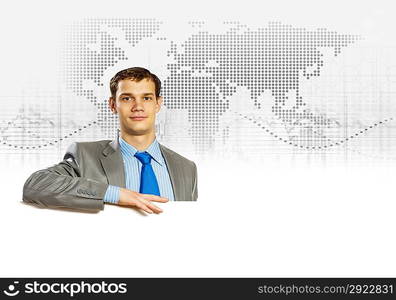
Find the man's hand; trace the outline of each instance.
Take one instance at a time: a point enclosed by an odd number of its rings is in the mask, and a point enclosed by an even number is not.
[[[161,213],[163,210],[151,203],[152,201],[157,202],[165,203],[169,201],[169,199],[162,197],[154,195],[148,194],[144,194],[123,188],[120,188],[120,196],[119,200],[118,205],[123,206],[132,206],[141,209],[146,212],[151,214],[152,213]]]

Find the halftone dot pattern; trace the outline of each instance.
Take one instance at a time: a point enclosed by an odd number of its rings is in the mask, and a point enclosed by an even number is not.
[[[85,98],[98,108],[98,112],[97,123],[101,128],[106,136],[113,137],[115,131],[118,126],[118,120],[116,116],[111,113],[108,107],[107,99],[98,99],[93,90],[83,87],[84,81],[89,81],[98,86],[108,86],[108,82],[102,82],[103,75],[106,69],[115,65],[120,61],[129,59],[125,54],[125,49],[122,49],[116,45],[117,37],[112,35],[108,30],[113,28],[120,29],[125,35],[124,37],[132,48],[143,39],[152,37],[159,29],[162,22],[154,19],[105,19],[93,18],[91,19],[84,19],[70,25],[66,32],[65,41],[63,66],[65,79],[68,87],[77,95]],[[97,49],[89,49],[90,44],[99,45]]]
[[[219,129],[219,117],[229,109],[229,98],[237,91],[238,87],[248,87],[255,106],[260,109],[261,105],[258,99],[264,91],[270,90],[274,100],[272,111],[283,122],[298,125],[298,120],[309,120],[313,125],[328,126],[330,121],[324,116],[315,114],[306,108],[306,104],[299,90],[301,75],[308,79],[314,76],[320,76],[320,71],[323,66],[323,56],[320,47],[332,48],[335,56],[339,55],[342,49],[360,38],[355,35],[340,34],[323,28],[313,31],[309,31],[303,28],[295,28],[290,25],[284,25],[279,22],[270,22],[268,27],[251,30],[245,25],[233,21],[224,23],[232,26],[229,31],[224,34],[211,34],[205,30],[192,35],[182,46],[184,51],[178,51],[176,45],[172,45],[168,53],[176,61],[166,65],[172,74],[164,80],[164,87],[165,105],[170,108],[179,109],[189,109],[189,119],[192,125],[191,135],[200,152],[205,152],[213,143],[212,135]],[[295,93],[294,105],[286,107],[286,100],[290,100],[288,94],[292,89]],[[191,26],[200,26],[199,22],[194,22]],[[193,73],[203,74],[201,76],[193,76]]]
[[[334,138],[330,138],[324,135],[320,132],[313,131],[313,134],[322,139],[323,139],[324,143],[319,145],[305,145],[280,136],[278,135],[269,128],[259,122],[252,117],[247,116],[237,112],[233,112],[238,116],[253,123],[276,139],[282,142],[295,147],[308,150],[324,149],[342,145],[348,141],[358,137],[363,134],[369,130],[379,126],[385,125],[386,123],[394,120],[394,118],[390,118],[379,121],[372,124],[365,128],[363,128],[356,132],[342,139],[334,140]]]
[[[89,131],[93,138],[100,137],[112,139],[118,126],[118,118],[110,112],[106,99],[99,98],[95,87],[104,87],[108,92],[108,80],[103,79],[104,74],[121,62],[128,62],[128,47],[140,47],[143,39],[165,40],[167,60],[162,63],[168,74],[161,78],[165,106],[169,109],[187,111],[188,117],[182,124],[188,133],[178,139],[191,142],[197,154],[208,154],[215,146],[239,143],[235,133],[235,124],[248,130],[259,127],[263,134],[251,136],[246,147],[260,139],[268,142],[275,152],[287,145],[287,151],[306,150],[310,152],[342,146],[375,128],[389,128],[388,123],[395,119],[390,116],[368,123],[352,132],[340,133],[340,128],[333,118],[327,117],[327,104],[319,110],[311,110],[312,99],[304,99],[301,92],[302,83],[319,76],[329,54],[335,57],[339,56],[344,48],[360,40],[359,36],[339,33],[322,28],[310,30],[276,22],[271,22],[254,30],[236,21],[223,22],[225,29],[214,35],[204,21],[192,21],[188,23],[193,32],[179,43],[166,37],[166,31],[160,31],[164,22],[154,19],[82,19],[67,26],[62,56],[63,74],[67,89],[80,99],[88,101],[98,110],[84,120],[73,120],[74,125],[64,131],[56,128],[64,124],[61,118],[62,101],[59,97],[58,122],[55,117],[51,121],[51,107],[46,117],[33,111],[28,111],[29,117],[25,117],[27,110],[23,108],[18,115],[2,125],[1,145],[14,149],[28,150],[48,148],[68,139],[80,137]],[[233,97],[242,89],[250,93],[242,98],[244,103],[254,105],[254,113],[246,113],[232,109]],[[70,114],[81,108],[77,101],[71,104]],[[162,122],[159,127],[162,138],[166,141]],[[221,122],[230,118],[234,124],[230,126]],[[22,136],[17,133],[21,127],[27,135]],[[292,135],[289,130],[281,132],[282,127],[295,130]],[[270,119],[277,119],[277,124],[271,125]],[[271,116],[261,117],[264,112],[270,112]],[[270,96],[264,102],[263,93]],[[36,130],[28,124],[38,124]],[[53,101],[48,100],[48,104],[53,106]],[[343,111],[347,115],[353,112]],[[172,127],[172,132],[179,129]],[[171,110],[167,114],[171,117]]]

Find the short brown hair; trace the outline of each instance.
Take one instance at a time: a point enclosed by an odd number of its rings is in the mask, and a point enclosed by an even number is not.
[[[125,69],[118,72],[110,81],[110,89],[112,97],[115,98],[118,86],[118,82],[125,79],[132,79],[138,81],[142,80],[143,79],[148,79],[153,81],[155,85],[155,91],[156,97],[160,97],[161,82],[157,76],[146,69],[141,67],[134,67],[126,69]]]

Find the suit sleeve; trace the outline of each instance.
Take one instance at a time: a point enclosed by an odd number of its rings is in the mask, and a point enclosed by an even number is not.
[[[51,167],[37,171],[30,175],[26,181],[23,188],[23,201],[27,203],[33,203],[42,207],[57,208],[69,208],[95,212],[104,209],[103,199],[109,184],[86,178],[81,176],[81,172],[79,166],[79,150],[78,143],[75,142],[69,146],[64,156],[63,161]]]
[[[194,164],[194,170],[195,174],[194,179],[192,195],[192,199],[193,201],[197,201],[198,195],[197,178],[197,168],[195,162]]]

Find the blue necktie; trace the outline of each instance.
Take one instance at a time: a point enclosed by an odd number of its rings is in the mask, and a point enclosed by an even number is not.
[[[136,152],[135,156],[142,164],[140,183],[140,188],[139,192],[142,193],[147,194],[151,194],[160,196],[160,193],[158,183],[154,172],[151,163],[151,156],[149,153],[145,152]]]

